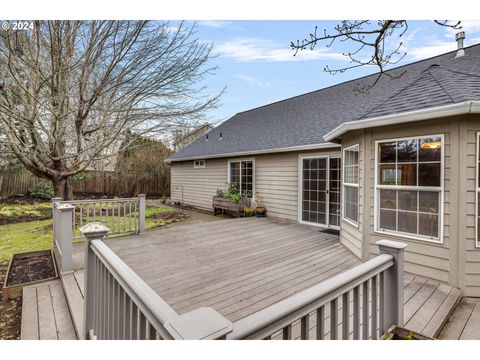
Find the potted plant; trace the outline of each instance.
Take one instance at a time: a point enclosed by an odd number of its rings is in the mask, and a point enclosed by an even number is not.
[[[262,204],[261,197],[259,192],[255,192],[255,197],[257,205],[255,208],[255,213],[256,217],[266,217],[266,214],[267,210]]]
[[[244,207],[244,213],[245,217],[251,217],[255,216],[255,208],[253,207]]]

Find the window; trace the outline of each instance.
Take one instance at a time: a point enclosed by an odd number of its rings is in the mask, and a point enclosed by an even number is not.
[[[205,168],[205,160],[195,160],[194,163],[194,168]]]
[[[229,183],[234,184],[236,188],[240,193],[245,194],[250,197],[254,194],[253,181],[254,177],[253,160],[244,160],[242,161],[229,161]]]
[[[343,208],[343,219],[358,225],[358,203],[359,181],[359,145],[357,144],[352,146],[345,148],[343,152],[344,162],[344,185]]]
[[[476,209],[477,207],[476,216],[476,247],[480,247],[480,192],[480,132],[478,132],[477,135],[477,145],[476,164],[477,168],[476,173]]]
[[[439,135],[400,139],[377,142],[377,166],[375,198],[377,210],[376,215],[376,230],[430,241],[441,242],[441,229],[443,186],[442,158],[443,160],[443,136]]]

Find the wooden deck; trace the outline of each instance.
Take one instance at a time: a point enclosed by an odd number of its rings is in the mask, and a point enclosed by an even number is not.
[[[446,324],[439,336],[440,339],[455,340],[459,339],[462,340],[480,340],[480,298],[474,298],[465,297],[461,301]]]
[[[55,280],[49,282],[28,286],[23,289],[23,305],[21,329],[21,340],[77,340],[72,321],[60,280]]]
[[[278,301],[359,264],[360,260],[341,244],[337,235],[321,232],[319,228],[294,223],[255,218],[231,219],[191,225],[181,225],[149,232],[143,235],[106,240],[107,244],[166,301],[180,314],[202,306],[212,307],[233,322]],[[433,281],[410,275],[405,275],[405,319],[407,327],[430,336],[436,336],[460,299],[460,290]],[[61,278],[77,332],[82,329],[83,295],[83,245],[75,245],[74,263],[77,271]],[[310,321],[311,331],[315,332],[315,321]]]

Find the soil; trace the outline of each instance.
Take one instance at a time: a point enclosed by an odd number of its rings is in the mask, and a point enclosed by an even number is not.
[[[0,225],[6,225],[10,224],[27,222],[45,220],[51,218],[51,216],[46,216],[26,215],[19,216],[15,218],[7,217],[9,218],[0,215]]]
[[[20,339],[21,313],[22,299],[21,297],[5,302],[2,301],[0,296],[0,340],[11,340]],[[3,266],[0,266],[0,288],[2,288],[6,273],[7,268]]]
[[[190,217],[189,214],[183,212],[177,211],[171,211],[173,212],[168,212],[153,214],[150,218],[166,221],[171,220],[178,221],[186,219]]]
[[[36,203],[40,203],[49,202],[48,200],[27,196],[12,196],[7,198],[0,200],[0,203],[5,204],[29,204],[31,205]]]
[[[12,286],[20,284],[52,278],[56,277],[52,254],[50,253],[43,255],[30,256],[23,258],[15,258],[10,269],[8,281],[8,286]]]

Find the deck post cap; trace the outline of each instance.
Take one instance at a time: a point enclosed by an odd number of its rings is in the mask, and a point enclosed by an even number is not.
[[[82,235],[88,238],[104,237],[110,230],[108,227],[99,222],[93,222],[87,224],[79,229]]]
[[[383,239],[376,242],[380,249],[383,249],[393,251],[398,251],[403,250],[406,246],[407,248],[407,244],[401,242]]]

